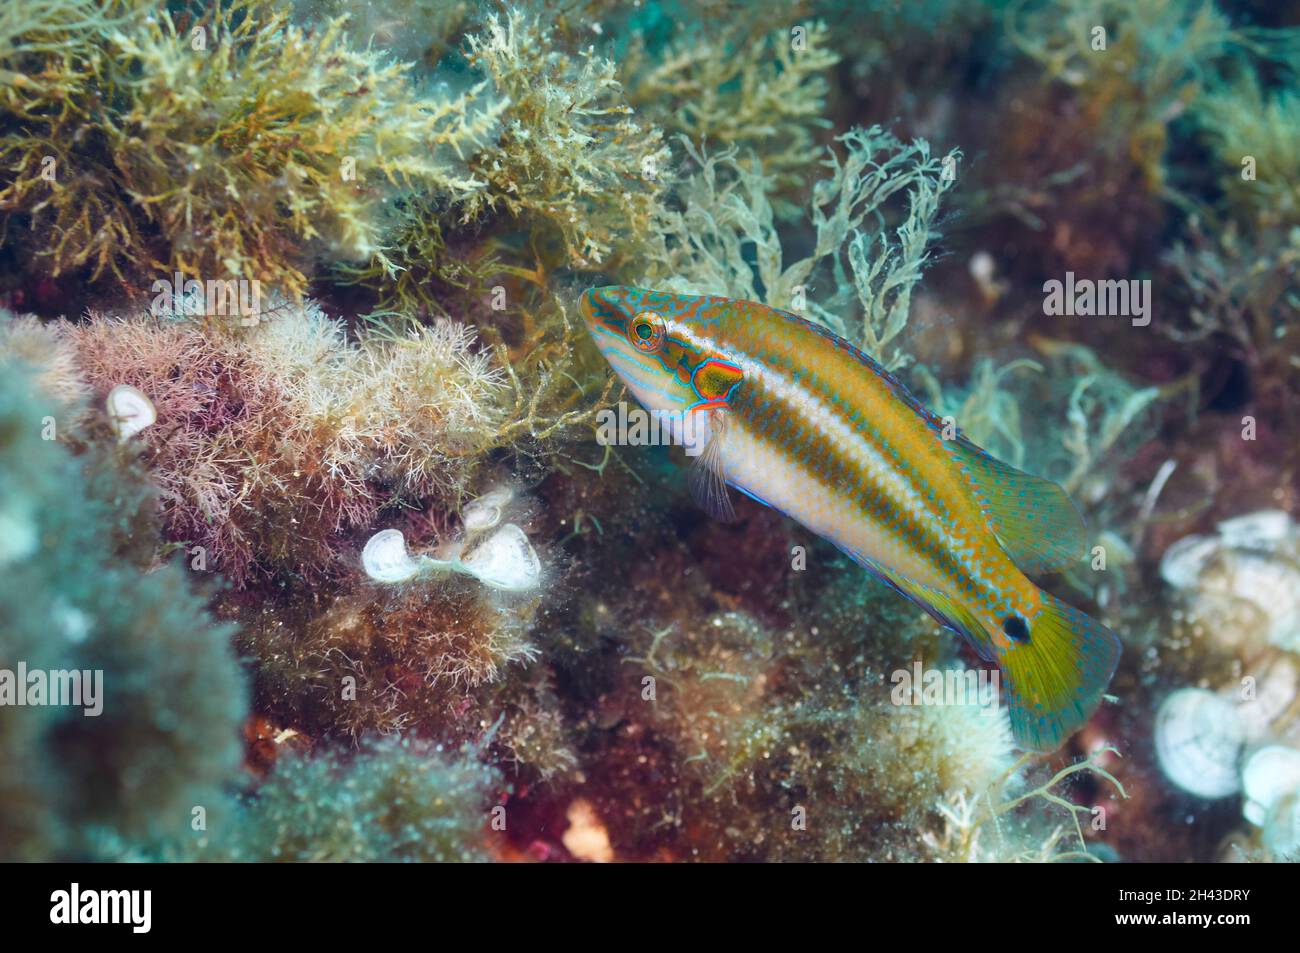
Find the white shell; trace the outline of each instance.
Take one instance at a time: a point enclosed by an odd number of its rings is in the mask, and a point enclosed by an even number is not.
[[[1193,609],[1216,633],[1219,641],[1233,647],[1266,641],[1285,650],[1300,652],[1300,533],[1288,514],[1277,510],[1265,510],[1221,522],[1216,536],[1189,536],[1169,546],[1161,561],[1161,575],[1167,583],[1184,594]],[[1231,609],[1243,602],[1253,606],[1264,619],[1263,627],[1247,626],[1231,621]]]
[[[1216,538],[1203,536],[1189,536],[1178,540],[1168,547],[1161,560],[1160,574],[1167,583],[1178,590],[1191,590],[1197,587],[1201,575],[1219,551],[1219,542]]]
[[[1289,657],[1284,656],[1277,659],[1258,679],[1254,687],[1254,697],[1238,702],[1237,710],[1244,737],[1248,740],[1259,740],[1273,733],[1275,721],[1287,711],[1295,700],[1300,682],[1300,672]]]
[[[1246,819],[1257,825],[1262,826],[1273,807],[1285,797],[1300,791],[1300,750],[1280,745],[1270,745],[1259,750],[1249,757],[1242,771],[1242,786],[1246,801],[1243,810]]]
[[[1295,526],[1289,514],[1281,510],[1264,510],[1223,521],[1218,524],[1219,534],[1225,546],[1237,548],[1245,547],[1258,548],[1285,542],[1294,536]]]
[[[1300,860],[1300,795],[1292,793],[1280,799],[1264,822],[1262,836],[1263,843],[1275,859]]]
[[[1162,770],[1173,783],[1189,793],[1206,798],[1220,798],[1236,793],[1240,784],[1237,766],[1243,742],[1241,729],[1234,706],[1216,694],[1202,689],[1184,688],[1174,692],[1165,699],[1157,712],[1154,731],[1156,752]]]
[[[403,534],[395,529],[385,529],[372,536],[364,547],[361,558],[363,570],[370,578],[382,583],[393,584],[407,581],[419,573],[422,567],[408,555]]]
[[[981,250],[973,254],[969,260],[968,265],[969,273],[982,285],[986,284],[991,281],[996,271],[996,264],[993,256],[986,251]]]
[[[1272,644],[1290,651],[1300,651],[1300,567],[1282,557],[1272,558],[1252,553],[1241,553],[1231,575],[1231,591],[1233,596],[1251,602],[1263,612],[1268,620],[1267,640]]]
[[[522,529],[514,524],[506,524],[475,547],[462,561],[463,568],[487,586],[508,591],[522,591],[535,588],[540,584],[541,572],[540,561]]]
[[[500,523],[505,508],[513,497],[512,489],[503,486],[494,489],[483,496],[472,501],[462,508],[461,517],[466,533],[472,535],[491,529]]]
[[[116,385],[106,398],[106,407],[110,422],[118,436],[119,442],[125,442],[133,436],[156,422],[157,417],[154,405],[144,393],[129,385]]]

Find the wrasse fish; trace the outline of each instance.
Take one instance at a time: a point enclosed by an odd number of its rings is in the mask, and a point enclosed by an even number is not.
[[[1040,589],[1025,575],[1061,569],[1084,554],[1084,525],[1068,496],[1058,485],[1018,470],[991,456],[944,424],[873,359],[820,325],[757,303],[721,297],[676,295],[617,285],[585,291],[580,307],[596,345],[637,400],[698,454],[691,471],[692,493],[711,516],[730,518],[729,486],[779,511],[835,544],[851,558],[971,643],[983,658],[998,663],[1006,689],[1011,726],[1018,745],[1033,750],[1054,750],[1091,715],[1116,668],[1121,646],[1111,630]]]

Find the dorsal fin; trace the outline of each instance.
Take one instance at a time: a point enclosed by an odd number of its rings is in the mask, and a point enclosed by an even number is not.
[[[1070,498],[1060,486],[1048,480],[1025,473],[995,458],[962,435],[942,442],[971,488],[993,531],[1009,558],[1023,571],[1030,574],[1057,571],[1080,559],[1086,547],[1086,532],[1082,519]]]

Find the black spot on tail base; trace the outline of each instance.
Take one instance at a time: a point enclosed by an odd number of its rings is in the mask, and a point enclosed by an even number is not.
[[[1029,642],[1030,638],[1029,630],[1025,620],[1018,615],[1012,615],[1003,620],[1004,631],[1009,638],[1018,643],[1025,644]]]

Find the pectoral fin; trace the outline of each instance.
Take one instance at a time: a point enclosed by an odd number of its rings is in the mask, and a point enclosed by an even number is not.
[[[698,505],[711,517],[723,522],[735,521],[735,513],[726,480],[722,456],[722,443],[726,436],[727,410],[723,406],[696,412],[709,414],[707,440],[691,466],[688,480],[692,496]]]

